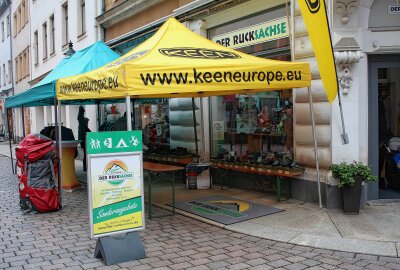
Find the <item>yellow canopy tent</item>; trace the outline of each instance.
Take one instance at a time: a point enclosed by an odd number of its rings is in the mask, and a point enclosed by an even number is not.
[[[310,86],[311,78],[309,64],[302,62],[289,62],[270,60],[251,56],[217,44],[191,31],[174,18],[170,18],[152,37],[125,55],[105,66],[83,74],[59,79],[56,88],[58,100],[101,99],[132,97],[195,97],[217,95],[223,95],[306,87]]]
[[[108,99],[125,98],[127,103],[128,130],[132,129],[130,119],[131,113],[129,103],[131,98],[151,98],[200,97],[250,93],[306,87],[310,89],[311,81],[311,75],[309,63],[303,62],[289,62],[264,59],[245,54],[220,45],[194,33],[175,19],[170,17],[152,37],[123,56],[105,66],[86,73],[57,80],[56,93],[58,101],[67,100]],[[310,106],[313,126],[314,122],[312,108]],[[318,159],[316,155],[317,171],[318,169]],[[319,189],[320,206],[321,204],[320,187]],[[315,141],[315,132],[312,133]]]

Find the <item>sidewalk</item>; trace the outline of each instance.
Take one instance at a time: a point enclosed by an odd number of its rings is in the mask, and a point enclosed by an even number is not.
[[[315,204],[292,200],[272,204],[272,207],[284,209],[285,211],[278,213],[227,226],[221,225],[217,225],[228,230],[272,240],[293,244],[325,249],[383,256],[399,257],[400,249],[400,230],[398,226],[400,223],[400,204],[366,205],[359,215],[344,215],[341,210],[335,210],[321,209]],[[9,156],[9,148],[8,144],[0,143],[0,154]],[[178,213],[209,223],[210,221],[197,216],[194,216],[182,211],[177,210]],[[77,171],[81,166],[81,162],[77,161]]]

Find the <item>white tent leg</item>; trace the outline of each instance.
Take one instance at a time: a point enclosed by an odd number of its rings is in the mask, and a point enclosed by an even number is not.
[[[60,167],[59,176],[59,181],[60,189],[59,187],[60,196],[61,200],[60,198],[61,209],[62,207],[63,191],[62,187],[63,183],[62,174],[62,131],[61,125],[62,126],[61,116],[62,118],[61,107],[61,102],[62,101],[58,100],[57,108],[58,116],[58,126],[54,127],[57,128],[58,128],[59,140],[59,145],[58,143],[59,149],[59,161],[61,165]]]
[[[316,162],[317,178],[318,190],[319,204],[320,208],[323,208],[322,204],[321,193],[320,175],[319,160],[317,143],[316,134],[315,122],[313,108],[313,101],[310,87],[308,87],[309,102],[310,108],[311,117],[312,125],[312,129],[314,146],[315,162]]]
[[[128,94],[125,99],[126,107],[126,112],[127,126],[127,130],[130,131],[132,130],[132,126],[131,111],[131,106],[130,97]]]

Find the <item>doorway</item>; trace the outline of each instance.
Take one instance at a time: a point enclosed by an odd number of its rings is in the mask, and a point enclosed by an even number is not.
[[[379,181],[368,185],[368,199],[400,199],[400,55],[373,55],[369,57],[369,135],[368,148],[369,162],[372,167],[374,174],[378,176]]]

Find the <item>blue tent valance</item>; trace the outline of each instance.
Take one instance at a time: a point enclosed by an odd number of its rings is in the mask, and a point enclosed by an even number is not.
[[[55,91],[55,84],[57,79],[70,76],[81,74],[100,67],[116,59],[120,56],[101,41],[99,41],[86,48],[78,51],[68,58],[65,58],[42,80],[32,88],[24,92],[7,98],[5,104],[5,108],[31,107],[36,106],[45,106],[54,105]],[[94,101],[86,100],[81,102],[77,101],[68,102],[68,104],[94,104]]]

